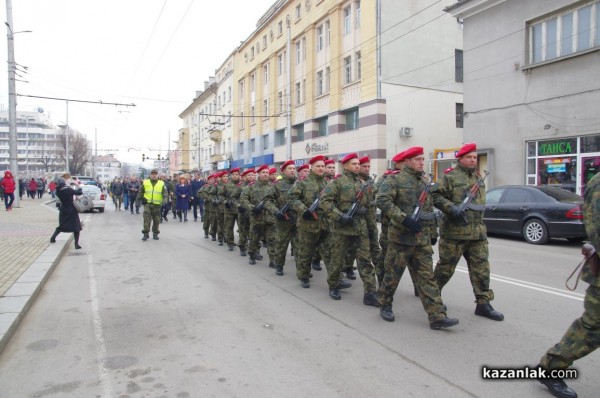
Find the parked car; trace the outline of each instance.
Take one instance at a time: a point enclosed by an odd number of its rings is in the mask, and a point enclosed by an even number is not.
[[[103,213],[105,208],[106,198],[105,194],[101,190],[101,189],[94,185],[86,185],[88,184],[80,186],[84,194],[89,195],[92,200],[93,204],[93,210],[97,210],[101,213]]]
[[[489,190],[486,194],[486,209],[484,215],[484,222],[489,233],[507,235],[521,236],[530,244],[545,244],[552,238],[565,238],[571,241],[582,241],[587,237],[583,223],[582,197],[571,192],[557,187],[535,186],[502,186]]]

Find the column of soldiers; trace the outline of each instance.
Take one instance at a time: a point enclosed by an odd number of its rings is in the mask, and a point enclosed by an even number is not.
[[[412,147],[391,158],[395,168],[388,171],[376,181],[370,174],[370,158],[351,153],[340,160],[342,173],[335,176],[335,162],[321,155],[313,157],[308,163],[297,168],[293,160],[285,161],[278,170],[265,165],[242,172],[238,168],[208,176],[207,182],[196,194],[205,201],[204,236],[227,246],[230,252],[237,245],[241,256],[247,256],[250,265],[262,260],[261,247],[266,246],[270,265],[278,276],[284,275],[285,262],[289,248],[295,260],[296,274],[302,288],[310,288],[311,270],[319,271],[321,260],[325,265],[330,298],[336,300],[343,298],[339,290],[353,286],[343,278],[356,279],[353,268],[355,261],[363,287],[363,304],[378,307],[382,318],[390,322],[395,320],[392,305],[394,295],[404,271],[408,267],[415,293],[420,299],[433,330],[455,326],[459,321],[446,315],[447,308],[441,299],[441,290],[449,281],[460,258],[465,256],[476,302],[474,314],[498,321],[503,320],[503,315],[492,307],[493,293],[489,286],[490,274],[485,227],[482,220],[482,206],[485,202],[485,187],[480,185],[470,207],[462,208],[461,203],[478,179],[476,146],[468,143],[458,153],[458,166],[434,184],[424,170],[425,162],[423,147]],[[434,270],[432,247],[436,245],[438,236],[434,205],[442,212],[439,249],[440,258]],[[381,211],[381,235],[376,220],[378,207]],[[237,244],[234,239],[236,223],[239,237]]]

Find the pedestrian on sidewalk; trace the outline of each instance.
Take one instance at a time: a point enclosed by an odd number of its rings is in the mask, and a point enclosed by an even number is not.
[[[5,203],[6,211],[11,211],[14,198],[15,182],[13,178],[12,174],[10,170],[5,170],[4,177],[0,183],[3,193]]]
[[[69,187],[64,179],[60,178],[57,182],[57,195],[61,203],[61,206],[59,212],[59,225],[55,230],[50,239],[50,243],[55,243],[59,233],[64,232],[73,232],[74,236],[75,249],[81,249],[79,242],[80,232],[82,228],[78,213],[73,203],[74,199],[74,195],[82,195],[83,193],[81,187],[73,188]]]
[[[52,199],[55,199],[56,195],[56,189],[57,185],[55,181],[51,181],[48,185],[48,188],[50,192]]]
[[[37,187],[38,185],[35,179],[33,178],[31,178],[28,188],[28,196],[29,196],[33,199],[37,198],[36,197],[37,191]]]

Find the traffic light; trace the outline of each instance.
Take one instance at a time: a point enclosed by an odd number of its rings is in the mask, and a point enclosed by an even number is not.
[[[157,160],[161,160],[161,155],[159,154],[157,154]]]
[[[122,166],[120,162],[119,161],[118,168],[121,168]]]
[[[144,153],[143,155],[142,153],[142,161],[144,162],[146,158]]]

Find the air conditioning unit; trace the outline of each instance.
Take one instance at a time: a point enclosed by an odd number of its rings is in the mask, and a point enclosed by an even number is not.
[[[399,130],[399,132],[400,136],[404,137],[408,137],[412,136],[413,130],[411,127],[401,127]]]

